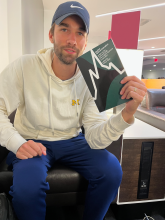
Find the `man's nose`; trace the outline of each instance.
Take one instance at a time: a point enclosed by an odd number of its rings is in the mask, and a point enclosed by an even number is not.
[[[77,45],[76,37],[75,33],[70,33],[67,40],[67,44],[69,44],[73,46],[74,44],[74,46]]]

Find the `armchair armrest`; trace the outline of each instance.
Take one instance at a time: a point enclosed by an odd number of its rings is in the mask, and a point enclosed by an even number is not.
[[[9,152],[4,146],[3,148],[0,144],[0,165],[1,163],[5,158]]]

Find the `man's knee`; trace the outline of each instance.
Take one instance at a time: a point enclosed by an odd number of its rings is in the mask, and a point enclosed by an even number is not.
[[[110,186],[114,188],[118,188],[120,185],[122,178],[122,174],[123,174],[121,166],[118,160],[115,156],[111,154],[111,156],[104,160],[104,163],[102,167],[102,175],[104,180],[103,180],[105,185]]]
[[[110,162],[109,167],[107,163],[106,176],[107,181],[111,183],[111,185],[113,185],[117,187],[119,187],[121,182],[123,173],[122,170],[121,166],[117,158],[114,155],[113,161]]]

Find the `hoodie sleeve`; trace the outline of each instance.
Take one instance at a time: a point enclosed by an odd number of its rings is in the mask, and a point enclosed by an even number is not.
[[[21,79],[22,75],[21,64],[21,59],[18,59],[6,67],[0,75],[0,144],[16,154],[16,153],[18,149],[22,144],[26,142],[26,141],[16,130],[13,126],[8,117],[14,110],[16,110],[23,100],[23,80]]]
[[[124,130],[135,122],[133,120],[132,124],[127,124],[129,123],[125,122],[122,116],[122,112],[112,116],[108,119],[106,112],[99,112],[93,98],[91,97],[90,97],[86,106],[85,107],[83,114],[83,123],[85,131],[85,137],[90,147],[94,149],[103,149],[107,147],[114,141],[118,140],[120,136],[124,133]]]

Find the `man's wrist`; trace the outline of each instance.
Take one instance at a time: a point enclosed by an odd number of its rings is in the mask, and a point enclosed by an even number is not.
[[[131,124],[133,122],[134,118],[134,114],[126,111],[126,109],[125,107],[122,111],[122,116],[125,122],[128,122],[126,123]]]

